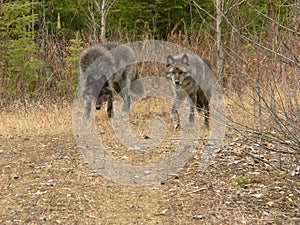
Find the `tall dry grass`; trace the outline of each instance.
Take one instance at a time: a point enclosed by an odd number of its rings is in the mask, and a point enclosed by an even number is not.
[[[70,102],[58,103],[52,103],[42,104],[38,104],[35,102],[28,102],[26,106],[22,102],[15,101],[5,109],[0,112],[0,135],[8,137],[18,135],[22,136],[43,135],[49,135],[65,133],[72,133],[72,107]]]

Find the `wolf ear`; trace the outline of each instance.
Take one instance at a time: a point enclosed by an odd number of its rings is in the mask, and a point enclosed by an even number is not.
[[[167,58],[167,67],[174,63],[174,58],[173,57],[169,55]]]
[[[188,65],[189,60],[187,54],[184,54],[182,57],[181,61],[183,64],[187,64]]]

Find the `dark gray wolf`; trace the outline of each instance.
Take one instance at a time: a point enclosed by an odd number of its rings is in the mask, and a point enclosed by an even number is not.
[[[174,124],[175,129],[180,126],[179,118],[178,109],[180,105],[188,95],[190,98],[190,111],[189,120],[192,124],[194,121],[195,107],[199,111],[204,111],[204,121],[207,128],[209,127],[209,104],[211,96],[212,88],[212,73],[210,61],[206,59],[202,59],[196,55],[180,54],[179,55],[171,56],[169,55],[167,58],[166,71],[166,78],[172,81],[176,96],[172,109]]]
[[[113,98],[119,94],[123,98],[124,104],[122,110],[122,112],[128,113],[130,106],[130,97],[129,93],[130,91],[135,94],[143,94],[144,90],[142,83],[138,81],[139,77],[137,73],[135,53],[128,45],[115,43],[105,43],[92,46],[85,50],[81,53],[79,65],[82,78],[85,82],[83,86],[83,98],[86,102],[85,117],[89,118],[92,102],[96,102],[96,109],[100,110],[103,103],[106,101],[108,102],[107,113],[110,118],[113,113]]]

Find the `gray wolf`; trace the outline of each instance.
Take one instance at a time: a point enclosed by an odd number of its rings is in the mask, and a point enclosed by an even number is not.
[[[210,61],[206,59],[202,59],[196,55],[188,54],[180,54],[173,56],[169,55],[167,58],[166,69],[166,78],[171,80],[174,88],[176,96],[173,105],[172,110],[174,125],[175,129],[179,127],[180,125],[178,110],[179,107],[186,97],[189,96],[190,102],[190,112],[189,119],[190,123],[194,123],[195,107],[199,112],[204,110],[204,121],[207,128],[209,127],[209,104],[212,92],[212,73]]]
[[[89,47],[82,52],[80,57],[79,68],[82,79],[86,82],[83,86],[83,98],[86,102],[85,117],[88,118],[90,114],[92,103],[96,102],[96,109],[100,110],[103,103],[107,100],[108,104],[107,111],[108,117],[112,117],[113,111],[113,101],[115,96],[120,95],[124,102],[122,112],[128,113],[130,106],[130,92],[138,95],[143,94],[144,90],[142,83],[137,80],[139,78],[136,67],[136,60],[134,51],[127,45],[115,43],[102,43]]]

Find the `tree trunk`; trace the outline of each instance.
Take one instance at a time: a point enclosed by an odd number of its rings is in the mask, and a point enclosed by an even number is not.
[[[224,64],[224,60],[222,42],[222,28],[223,14],[223,10],[224,0],[216,0],[217,21],[216,32],[217,30],[217,38],[216,36],[217,42],[217,76],[219,80],[221,87],[224,87]]]
[[[105,10],[106,0],[102,0],[101,13],[101,29],[100,38],[101,42],[106,42],[106,35],[105,37],[106,33],[106,14],[107,12]]]

